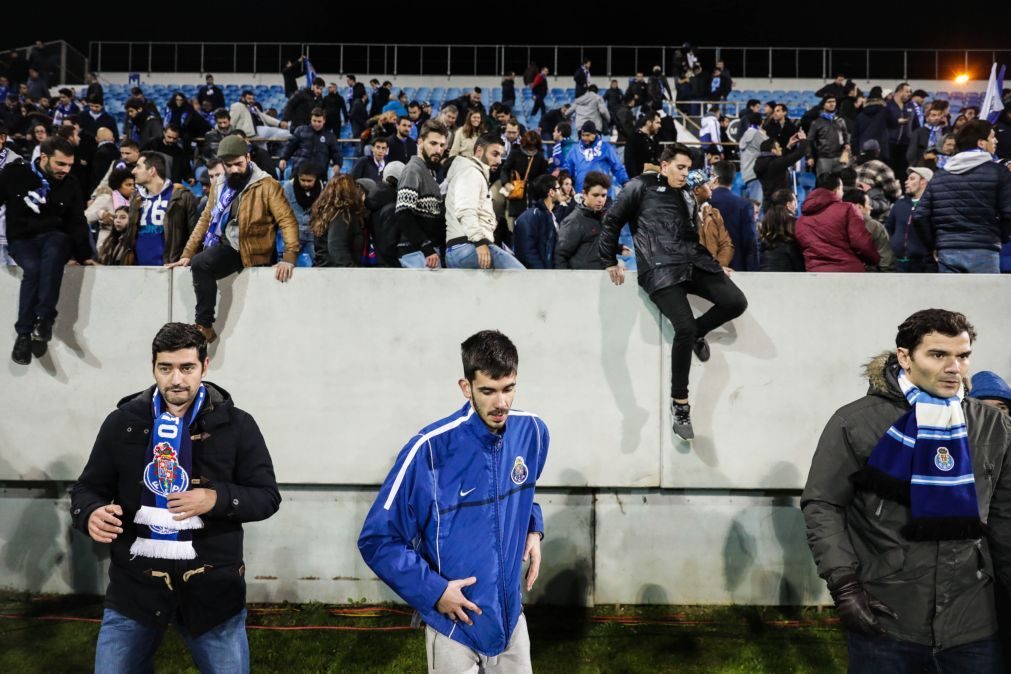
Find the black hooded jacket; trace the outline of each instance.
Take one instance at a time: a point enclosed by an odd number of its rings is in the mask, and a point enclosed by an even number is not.
[[[131,556],[129,550],[136,537],[133,519],[141,504],[141,476],[150,457],[150,433],[153,426],[152,398],[155,386],[122,399],[103,423],[84,471],[71,491],[72,526],[87,535],[88,520],[94,510],[114,502],[123,508],[123,532],[111,544],[110,580],[104,605],[138,622],[153,627],[165,627],[174,616],[196,637],[237,614],[245,605],[242,523],[267,519],[277,511],[281,500],[267,446],[252,416],[234,406],[229,394],[218,386],[205,381],[209,397],[190,430],[193,441],[192,481],[200,480],[198,487],[214,489],[218,497],[211,511],[202,516],[204,528],[192,531],[196,560],[165,560]]]

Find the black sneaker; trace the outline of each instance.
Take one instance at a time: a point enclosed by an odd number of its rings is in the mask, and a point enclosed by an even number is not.
[[[674,433],[685,440],[690,440],[694,438],[694,433],[691,421],[690,412],[690,406],[688,403],[682,404],[677,403],[672,400],[671,403],[672,428]]]
[[[707,341],[704,337],[700,337],[695,340],[692,348],[695,354],[701,362],[707,362],[710,358],[711,352]]]
[[[32,333],[30,346],[31,352],[36,358],[40,358],[45,355],[48,349],[48,343],[52,338],[53,321],[44,319],[37,319]]]
[[[41,319],[36,320],[31,337],[35,341],[48,342],[52,340],[53,330],[53,320]]]
[[[12,360],[19,365],[29,365],[32,359],[31,346],[31,339],[30,335],[18,335],[15,341],[11,356]]]

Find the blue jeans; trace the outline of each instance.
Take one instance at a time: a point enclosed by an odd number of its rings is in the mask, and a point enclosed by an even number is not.
[[[763,192],[761,183],[758,179],[754,179],[745,184],[743,192],[743,197],[761,204],[763,203]]]
[[[983,273],[1000,274],[1000,252],[982,249],[947,249],[938,251],[938,270],[943,273]]]
[[[447,268],[479,269],[475,245],[470,243],[462,243],[450,247],[446,253]],[[526,267],[509,251],[494,244],[490,244],[489,248],[491,255],[493,269],[503,269],[522,270]]]
[[[399,260],[402,267],[412,269],[427,269],[425,264],[426,256],[421,251],[417,251],[408,253],[399,257]]]
[[[887,637],[869,637],[846,631],[850,674],[880,673],[885,674],[918,674],[925,671],[941,674],[1000,674],[1003,670],[1000,644],[996,636],[955,647],[936,651],[930,646],[895,640]]]
[[[27,335],[31,334],[36,318],[52,321],[58,316],[56,307],[59,297],[65,266],[70,256],[71,245],[69,237],[61,231],[51,231],[25,239],[9,240],[9,253],[24,272],[20,287],[18,318],[15,324],[15,330],[18,335]]]
[[[153,657],[164,635],[165,629],[145,626],[111,609],[105,608],[96,651],[95,674],[144,673],[153,672]],[[240,674],[249,672],[249,651],[245,628],[246,612],[245,608],[230,619],[196,638],[189,635],[177,625],[195,664],[202,674]]]

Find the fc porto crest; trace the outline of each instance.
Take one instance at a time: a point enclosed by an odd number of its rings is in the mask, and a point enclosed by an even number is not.
[[[517,456],[514,462],[510,475],[511,480],[518,485],[522,484],[527,480],[529,473],[528,469],[521,456]]]
[[[176,450],[167,442],[160,442],[153,449],[154,458],[147,466],[144,473],[144,482],[146,487],[155,494],[165,497],[172,493],[187,491],[189,484],[189,477],[184,469],[178,462]]]
[[[953,469],[955,464],[954,460],[949,451],[946,447],[939,447],[934,460],[935,465],[939,470],[947,472]]]

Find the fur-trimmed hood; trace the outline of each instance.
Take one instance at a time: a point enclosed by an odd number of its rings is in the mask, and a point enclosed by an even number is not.
[[[869,385],[868,394],[904,399],[897,379],[900,368],[895,351],[884,351],[873,358],[864,365],[864,376],[868,379]],[[963,376],[963,383],[967,397],[971,387],[971,380]]]

